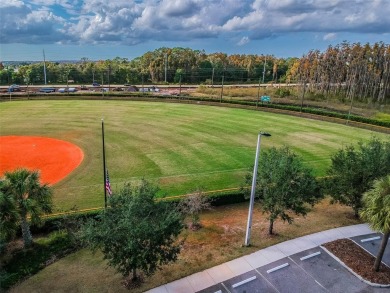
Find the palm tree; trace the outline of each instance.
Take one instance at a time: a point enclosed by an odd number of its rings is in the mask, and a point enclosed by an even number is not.
[[[1,252],[5,244],[15,236],[18,227],[19,215],[17,211],[16,204],[12,196],[6,193],[4,189],[4,181],[0,179],[0,250]]]
[[[6,194],[12,196],[15,203],[16,209],[20,216],[20,222],[24,244],[25,248],[30,246],[32,243],[32,237],[28,220],[27,219],[30,215],[31,223],[36,224],[41,223],[41,216],[42,214],[51,212],[52,208],[52,189],[46,184],[41,185],[40,183],[38,171],[30,171],[26,169],[18,169],[14,171],[5,173],[5,185],[4,189]]]
[[[373,269],[378,272],[379,270],[382,259],[390,234],[390,174],[375,181],[372,189],[368,191],[364,194],[363,199],[364,206],[360,213],[362,218],[367,221],[373,230],[379,231],[383,233],[383,239],[382,239],[379,251],[377,255]]]

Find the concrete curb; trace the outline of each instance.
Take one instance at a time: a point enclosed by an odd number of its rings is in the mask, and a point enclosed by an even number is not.
[[[324,247],[325,246],[320,245],[321,250],[322,249],[326,252],[338,262],[345,268],[360,280],[365,283],[371,286],[375,287],[386,288],[390,287],[390,284],[381,284],[373,283],[365,279],[351,269],[342,261],[336,256]]]

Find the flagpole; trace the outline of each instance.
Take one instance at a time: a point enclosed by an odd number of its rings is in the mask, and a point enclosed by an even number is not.
[[[103,164],[104,182],[104,197],[105,209],[107,206],[107,197],[106,182],[107,178],[106,177],[106,165],[105,152],[105,148],[104,131],[104,120],[103,118],[101,119],[102,123],[102,140],[103,158]]]

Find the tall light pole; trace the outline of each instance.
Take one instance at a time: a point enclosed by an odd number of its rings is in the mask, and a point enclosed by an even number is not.
[[[267,137],[271,136],[271,134],[264,132],[260,132],[258,135],[257,145],[256,152],[254,168],[252,181],[251,192],[249,208],[248,217],[248,218],[245,241],[245,246],[249,246],[250,244],[251,229],[252,223],[252,219],[254,203],[256,184],[258,165],[258,161],[259,157],[261,140],[261,136],[265,136]]]

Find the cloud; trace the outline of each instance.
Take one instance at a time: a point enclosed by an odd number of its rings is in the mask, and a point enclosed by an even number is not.
[[[9,0],[0,2],[0,12],[2,19],[0,26],[0,41],[4,43],[29,43],[50,42],[84,44],[110,43],[131,45],[151,41],[186,41],[207,38],[217,38],[221,36],[233,45],[241,35],[246,35],[237,43],[242,45],[249,40],[262,39],[295,32],[312,32],[325,34],[324,40],[330,40],[337,33],[364,33],[381,34],[390,32],[390,0],[374,0],[370,1],[356,0],[252,0],[245,1],[229,0],[117,0],[113,1],[99,0],[35,0],[29,1]]]
[[[60,40],[66,36],[61,32],[61,28],[65,22],[65,20],[49,11],[45,10],[44,7],[34,10],[30,7],[19,1],[10,1],[8,6],[1,6],[0,11],[2,16],[2,20],[0,24],[0,43],[27,43],[31,44],[44,43],[52,43]]]
[[[337,36],[337,34],[333,33],[330,33],[326,34],[323,38],[323,40],[328,41],[330,40],[334,40]]]
[[[244,37],[240,38],[242,39],[237,43],[237,45],[242,46],[250,42],[250,39],[246,36]]]

